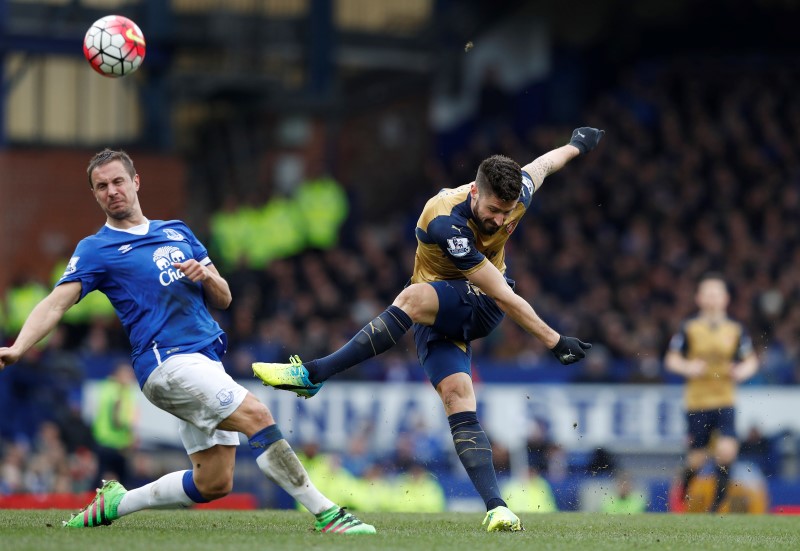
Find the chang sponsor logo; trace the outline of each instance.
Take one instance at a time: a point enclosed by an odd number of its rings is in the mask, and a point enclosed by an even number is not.
[[[162,286],[166,286],[186,276],[181,271],[172,267],[172,263],[183,262],[186,258],[185,254],[178,247],[166,245],[158,248],[153,254],[153,260],[160,272],[159,276],[159,280]]]

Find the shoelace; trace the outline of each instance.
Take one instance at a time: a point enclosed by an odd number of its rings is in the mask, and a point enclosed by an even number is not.
[[[346,507],[341,507],[337,513],[331,521],[332,524],[340,520],[350,524],[350,526],[355,526],[363,523],[359,519],[346,511]]]

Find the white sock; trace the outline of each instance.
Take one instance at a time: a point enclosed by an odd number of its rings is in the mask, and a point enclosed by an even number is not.
[[[257,464],[262,472],[271,480],[276,483],[311,512],[316,515],[329,509],[335,505],[332,501],[323,495],[312,483],[305,469],[285,439],[281,439],[270,445],[256,460]]]
[[[177,471],[163,476],[157,480],[144,486],[128,491],[123,497],[118,506],[118,514],[121,516],[141,510],[155,508],[171,508],[188,507],[195,503],[185,492],[183,486],[183,479],[185,471]]]

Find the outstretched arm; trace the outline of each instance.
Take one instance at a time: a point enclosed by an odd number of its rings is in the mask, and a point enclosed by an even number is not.
[[[14,344],[7,348],[0,348],[0,369],[17,362],[21,356],[53,330],[66,311],[78,301],[81,291],[81,282],[73,281],[59,285],[34,308],[26,320]]]
[[[545,178],[561,169],[570,161],[579,155],[587,153],[596,147],[605,132],[601,130],[589,127],[581,127],[574,130],[569,144],[554,149],[542,155],[521,169],[531,176],[536,191],[543,183]]]
[[[583,342],[576,338],[563,336],[553,329],[540,318],[533,308],[531,304],[514,292],[498,269],[491,262],[487,262],[479,269],[467,278],[489,296],[494,299],[499,307],[527,332],[538,338],[554,355],[563,364],[570,364],[578,361],[586,356],[585,350],[591,349],[591,344]]]

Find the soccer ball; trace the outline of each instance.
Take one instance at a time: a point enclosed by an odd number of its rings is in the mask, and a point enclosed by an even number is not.
[[[132,21],[124,16],[110,15],[95,21],[86,33],[83,46],[84,55],[94,70],[104,76],[115,78],[127,75],[135,71],[141,64],[145,56],[145,39],[139,27]]]

